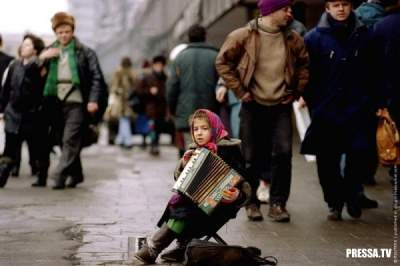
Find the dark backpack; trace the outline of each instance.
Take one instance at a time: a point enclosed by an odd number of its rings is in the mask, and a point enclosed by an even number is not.
[[[271,256],[267,257],[260,257],[261,253],[260,249],[253,247],[249,247],[245,248],[240,246],[231,246],[195,239],[190,242],[186,248],[184,265],[187,266],[248,266],[271,265],[277,265],[277,259]]]

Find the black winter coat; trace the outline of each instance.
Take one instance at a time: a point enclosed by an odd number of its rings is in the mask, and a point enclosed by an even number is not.
[[[10,56],[1,51],[0,52],[0,81],[1,81],[3,74],[5,70],[8,66],[9,64],[13,59],[14,58]]]
[[[372,52],[370,44],[370,35],[367,28],[352,14],[353,27],[343,28],[328,18],[328,13],[323,13],[318,26],[305,35],[306,46],[310,56],[310,78],[308,86],[305,91],[304,97],[311,111],[312,121],[306,133],[302,146],[302,152],[306,154],[317,154],[323,152],[345,152],[349,150],[365,150],[374,146],[374,139],[376,118],[375,113],[377,109],[376,92],[371,77],[374,77]]]
[[[41,76],[40,69],[37,62],[33,61],[25,65],[21,60],[15,60],[10,67],[5,84],[0,93],[0,112],[4,112],[5,122],[5,128],[6,132],[17,134],[21,132],[28,132],[34,128],[38,118],[38,111],[42,102],[44,80]]]
[[[96,114],[96,117],[94,118],[94,122],[98,122],[102,119],[103,115],[108,103],[108,88],[106,83],[95,51],[81,43],[75,37],[76,45],[76,60],[78,68],[78,73],[80,80],[80,90],[82,94],[83,100],[85,105],[89,102],[97,102],[99,106],[99,110]],[[48,62],[47,61],[46,67],[48,68]]]
[[[389,107],[391,114],[396,121],[396,125],[400,126],[400,78],[399,74],[400,64],[400,7],[398,7],[391,11],[388,15],[375,25],[373,33],[373,37],[376,51],[378,52],[378,70],[380,81],[380,87],[382,95],[381,106],[379,107]]]

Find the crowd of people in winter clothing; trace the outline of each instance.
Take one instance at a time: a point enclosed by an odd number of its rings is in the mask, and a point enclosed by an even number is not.
[[[325,10],[316,26],[306,33],[293,22],[290,0],[259,0],[260,17],[253,20],[247,25],[230,33],[217,54],[205,44],[189,44],[189,48],[173,62],[171,78],[167,83],[167,102],[170,106],[171,114],[179,119],[176,125],[182,136],[183,143],[194,142],[194,147],[203,145],[196,135],[196,117],[202,112],[214,113],[195,109],[202,108],[215,109],[215,99],[220,103],[227,101],[230,108],[230,115],[225,122],[231,130],[232,135],[241,139],[241,152],[235,155],[236,159],[243,158],[243,164],[231,166],[243,171],[250,193],[246,194],[246,212],[249,219],[255,221],[264,219],[260,209],[260,198],[268,200],[270,205],[268,215],[274,222],[289,222],[291,217],[286,205],[290,195],[292,158],[292,103],[297,100],[302,108],[308,107],[311,117],[311,122],[301,146],[301,153],[316,155],[317,173],[328,209],[327,220],[342,221],[342,211],[345,207],[349,216],[356,219],[361,217],[363,208],[378,208],[378,203],[365,195],[363,184],[374,183],[375,173],[378,165],[375,136],[379,111],[387,108],[398,123],[398,100],[399,78],[395,73],[400,61],[400,3],[396,0],[368,1],[355,10],[351,0],[326,0]],[[135,254],[135,260],[139,263],[153,263],[159,255],[174,239],[178,239],[176,248],[163,254],[162,259],[171,262],[182,261],[185,248],[190,239],[197,236],[188,234],[186,230],[199,222],[209,225],[209,221],[200,219],[192,208],[178,194],[172,197],[159,223],[160,229],[153,235],[148,244]],[[178,165],[178,170],[182,168],[192,153],[182,144],[180,149],[183,156]],[[204,123],[204,131],[211,130],[213,138],[217,131],[209,116]],[[269,185],[269,198],[255,191],[266,190]],[[216,75],[208,60],[215,58]],[[210,82],[216,85],[214,99]],[[231,217],[226,211],[223,224]],[[189,115],[194,112],[189,124],[185,124]],[[211,233],[206,230],[202,232],[197,232],[200,236]],[[209,142],[221,143],[209,137]],[[200,29],[191,28],[199,32],[205,35]],[[221,225],[215,221],[215,229]],[[222,135],[216,139],[225,140]]]
[[[30,150],[30,162],[33,174],[37,176],[37,181],[31,185],[35,187],[45,187],[47,183],[48,172],[50,163],[50,154],[55,144],[61,147],[61,154],[53,178],[55,182],[53,189],[73,188],[84,181],[84,177],[80,155],[81,149],[95,141],[95,124],[101,120],[107,104],[108,90],[96,55],[94,51],[80,42],[74,35],[75,27],[75,18],[69,14],[64,12],[58,12],[51,18],[51,26],[56,36],[56,41],[46,48],[42,39],[32,34],[26,34],[19,49],[19,53],[16,59],[1,54],[1,72],[2,79],[0,95],[0,110],[5,121],[5,148],[0,161],[0,189],[5,186],[11,174],[17,175],[21,153],[21,146],[23,141],[27,140]]]

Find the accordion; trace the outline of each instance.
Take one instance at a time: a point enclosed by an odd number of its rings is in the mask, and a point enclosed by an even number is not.
[[[224,190],[236,186],[243,178],[233,169],[218,156],[209,151],[208,149],[200,148],[192,155],[173,187],[173,191],[177,191],[182,193],[191,199],[203,211],[209,216],[222,199]]]

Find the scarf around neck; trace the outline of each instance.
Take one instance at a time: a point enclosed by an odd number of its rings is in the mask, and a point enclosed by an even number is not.
[[[48,74],[44,90],[44,96],[57,96],[58,69],[59,57],[50,59],[49,73]],[[80,83],[78,72],[76,57],[76,43],[74,38],[67,46],[62,49],[62,53],[66,53],[68,57],[68,61],[71,74],[71,79],[73,86],[79,87]],[[60,48],[60,43],[57,40],[52,46],[52,47]]]

